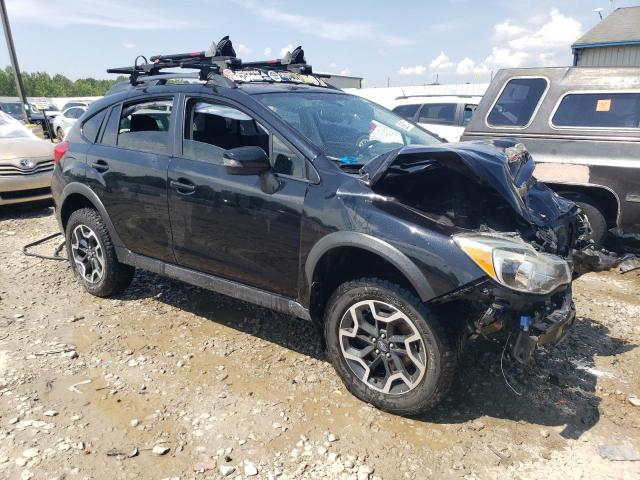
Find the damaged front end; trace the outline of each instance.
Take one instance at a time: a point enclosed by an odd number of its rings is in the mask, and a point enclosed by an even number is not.
[[[446,310],[459,309],[467,321],[465,327],[469,337],[488,336],[501,332],[505,332],[513,356],[522,363],[528,363],[536,346],[559,342],[575,319],[575,308],[571,296],[571,279],[590,271],[604,270],[616,266],[618,259],[589,241],[590,228],[586,218],[574,203],[559,196],[533,177],[534,165],[533,159],[522,145],[508,139],[422,147],[405,147],[376,158],[361,169],[361,179],[376,192],[392,198],[436,222],[453,228],[452,241],[485,272],[489,279],[475,285],[468,285],[433,302],[436,307],[446,305]]]

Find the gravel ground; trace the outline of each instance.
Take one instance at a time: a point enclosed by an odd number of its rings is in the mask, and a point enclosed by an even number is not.
[[[355,399],[344,388],[325,359],[316,331],[307,323],[139,270],[129,291],[115,299],[98,299],[83,292],[72,276],[68,263],[24,257],[20,247],[57,229],[51,209],[39,207],[0,209],[0,475],[3,479],[102,479],[281,478],[418,479],[577,478],[640,479],[640,461],[614,461],[603,458],[606,449],[637,456],[640,451],[640,316],[640,272],[588,274],[574,284],[579,318],[567,339],[553,350],[537,352],[533,366],[523,370],[506,359],[503,368],[513,390],[506,384],[500,366],[501,348],[487,342],[476,342],[466,352],[451,394],[441,406],[422,418],[407,419],[383,413]],[[50,254],[57,240],[38,249]]]

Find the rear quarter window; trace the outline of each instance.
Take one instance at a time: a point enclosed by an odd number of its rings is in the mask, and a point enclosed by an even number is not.
[[[409,119],[413,119],[419,108],[421,104],[415,104],[413,105],[403,105],[393,108],[393,112],[402,117]]]
[[[574,93],[565,95],[560,102],[552,118],[552,125],[556,127],[617,128],[640,128],[640,92],[624,93]]]
[[[83,123],[82,128],[82,133],[85,138],[94,144],[96,142],[97,136],[103,121],[106,115],[107,110],[106,109],[99,112],[91,117]]]
[[[487,125],[495,127],[505,127],[522,128],[527,126],[531,121],[535,111],[540,103],[548,85],[546,78],[513,78],[506,83],[498,98],[487,117]]]

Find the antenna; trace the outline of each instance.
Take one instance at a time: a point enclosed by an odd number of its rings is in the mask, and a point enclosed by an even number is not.
[[[594,9],[594,13],[595,11],[599,16],[600,20],[604,19],[603,18],[602,12],[604,11],[604,8],[599,7],[599,8]]]

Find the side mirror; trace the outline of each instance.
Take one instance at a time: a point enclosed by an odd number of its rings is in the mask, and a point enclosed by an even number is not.
[[[223,165],[228,174],[235,175],[259,175],[264,172],[270,170],[271,166],[268,156],[261,147],[253,146],[247,146],[243,147],[239,147],[227,150],[223,155]]]

